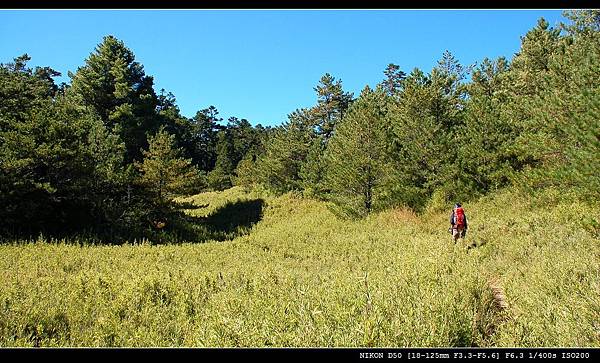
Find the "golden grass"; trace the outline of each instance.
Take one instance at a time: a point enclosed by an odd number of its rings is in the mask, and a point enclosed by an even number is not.
[[[539,206],[514,192],[505,192],[465,207],[471,221],[467,239],[454,246],[447,231],[447,212],[438,212],[419,217],[404,209],[392,209],[358,221],[339,220],[324,203],[288,194],[277,198],[245,193],[239,188],[219,193],[207,193],[189,198],[203,208],[189,212],[206,217],[230,201],[266,199],[262,220],[245,234],[230,241],[172,245],[130,244],[119,246],[87,246],[64,241],[18,241],[0,246],[0,346],[166,346],[323,347],[390,346],[399,347],[500,346],[600,346],[600,242],[580,224],[584,218],[600,219],[599,210],[581,203],[552,200]]]

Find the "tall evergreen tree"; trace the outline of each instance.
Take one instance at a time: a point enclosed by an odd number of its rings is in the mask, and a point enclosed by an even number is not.
[[[559,48],[560,38],[560,30],[550,27],[547,21],[541,18],[535,27],[522,37],[521,48],[512,61],[510,71],[507,75],[511,86],[508,91],[508,103],[511,107],[507,109],[507,116],[518,131],[514,147],[523,163],[534,167],[544,162],[544,146],[550,138],[547,126],[532,114],[539,105],[534,101],[545,88],[545,79],[549,74],[549,62]]]
[[[541,165],[532,176],[534,186],[557,185],[571,189],[576,188],[589,197],[599,198],[600,194],[600,179],[597,171],[600,166],[597,157],[600,153],[600,125],[598,121],[600,114],[600,61],[600,11],[596,10],[568,11],[566,16],[572,21],[571,25],[562,25],[566,33],[555,45],[554,50],[548,57],[545,74],[540,83],[539,91],[531,97],[528,113],[531,117],[530,126],[522,136],[521,144],[527,146]]]
[[[389,96],[396,96],[401,92],[403,82],[406,77],[406,73],[400,70],[400,68],[397,64],[390,63],[384,71],[386,77],[382,83],[383,88]]]
[[[5,227],[15,229],[11,232],[33,233],[37,231],[58,232],[74,231],[83,228],[92,230],[110,219],[107,210],[118,203],[118,190],[121,177],[122,148],[117,138],[105,129],[100,120],[85,109],[59,94],[51,77],[58,74],[48,68],[29,69],[26,64],[30,57],[24,56],[16,59],[15,63],[0,67],[0,104],[13,106],[9,108],[0,107],[0,185],[0,203],[4,206],[0,212]]]
[[[341,80],[337,80],[328,73],[321,77],[318,85],[314,89],[317,93],[318,99],[317,104],[312,110],[318,134],[323,136],[325,144],[333,134],[337,122],[339,122],[350,105],[353,97],[352,93],[344,92]]]
[[[519,51],[514,57],[511,66],[512,73],[513,91],[522,96],[535,95],[543,88],[543,80],[548,71],[548,64],[552,55],[558,48],[560,36],[560,29],[550,27],[549,23],[543,18],[540,18],[534,28],[526,33],[521,39],[521,46]]]
[[[306,194],[315,197],[323,197],[329,191],[324,179],[326,170],[328,166],[325,157],[326,143],[323,135],[313,135],[310,142],[304,162],[300,166],[299,176],[302,181],[301,184]]]
[[[506,112],[508,99],[507,92],[508,86],[506,80],[509,65],[505,58],[501,57],[493,61],[486,58],[473,72],[471,81],[468,87],[469,98],[466,105],[465,122],[464,126],[457,134],[458,138],[457,142],[458,150],[457,163],[448,186],[455,190],[453,197],[462,200],[502,187],[508,184],[514,172],[520,170],[522,166],[512,146],[513,141],[518,135],[518,131],[507,117]]]
[[[216,160],[215,167],[208,175],[208,183],[211,188],[215,190],[223,190],[232,187],[232,178],[236,164],[234,164],[235,160],[234,148],[231,130],[225,128],[218,133],[216,148]]]
[[[388,164],[386,148],[386,132],[383,108],[383,92],[374,92],[367,86],[353,105],[339,125],[327,148],[326,155],[327,169],[326,178],[327,184],[331,191],[330,198],[345,211],[354,216],[363,216],[386,205],[386,200],[382,197],[386,194],[383,187],[388,176]]]
[[[150,197],[151,208],[150,213],[151,220],[164,222],[176,208],[173,199],[179,196],[188,194],[198,188],[199,178],[198,170],[193,166],[191,160],[182,158],[181,154],[182,150],[175,147],[175,137],[167,132],[162,127],[157,134],[148,138],[149,147],[147,151],[143,151],[144,158],[142,162],[136,162],[136,166],[140,173],[139,183]]]
[[[48,99],[54,98],[58,89],[52,77],[60,76],[60,73],[48,67],[37,67],[33,70],[27,66],[27,62],[31,59],[27,54],[23,54],[7,64],[0,64],[0,107],[0,130],[5,130],[16,123],[24,121],[28,116],[29,111],[35,108],[43,107]]]
[[[193,162],[202,170],[209,172],[215,168],[217,157],[217,152],[216,150],[219,130],[224,127],[218,124],[223,119],[218,117],[219,112],[213,105],[197,112],[195,116],[191,119],[190,151]]]
[[[420,70],[414,69],[405,80],[402,95],[397,103],[390,105],[388,117],[391,128],[391,139],[392,145],[391,152],[395,161],[395,171],[398,181],[391,191],[395,198],[404,204],[416,209],[422,207],[433,189],[433,185],[442,168],[442,157],[444,150],[443,144],[439,141],[442,137],[443,127],[438,121],[432,111],[431,106],[436,95],[431,85],[431,79]]]
[[[127,154],[126,161],[137,160],[141,158],[141,148],[146,148],[147,142],[146,133],[156,133],[159,123],[155,111],[158,101],[157,97],[153,89],[153,78],[146,75],[141,64],[135,61],[134,53],[127,48],[123,42],[112,36],[106,36],[85,61],[85,65],[81,67],[74,73],[69,73],[72,83],[68,93],[93,109],[108,128],[118,134],[126,144]]]
[[[244,119],[239,119],[236,117],[230,117],[227,127],[231,134],[232,146],[233,147],[232,154],[232,164],[234,168],[238,166],[236,165],[249,153],[254,154],[257,152],[260,146],[260,136],[257,129],[252,126],[248,120]]]
[[[435,120],[435,124],[440,128],[435,142],[441,151],[436,161],[437,165],[429,179],[429,187],[433,190],[441,188],[445,190],[446,198],[456,198],[456,188],[454,187],[460,168],[458,155],[460,135],[464,127],[464,115],[466,95],[466,87],[462,82],[467,72],[453,55],[449,51],[445,51],[437,66],[432,69],[431,76],[430,92],[433,96],[430,106],[430,111]]]
[[[192,136],[192,125],[189,119],[185,118],[181,114],[174,94],[161,89],[160,93],[158,96],[156,109],[159,124],[164,127],[167,132],[175,137],[177,147],[182,148],[184,153],[187,157],[191,157],[193,145]]]
[[[298,109],[288,116],[288,121],[281,126],[272,130],[267,141],[264,146],[264,152],[257,159],[256,166],[259,177],[260,183],[272,190],[276,192],[281,193],[293,190],[303,190],[303,184],[300,172],[303,164],[305,163],[311,143],[314,138],[315,132],[312,122],[310,110],[304,109]]]
[[[252,141],[250,146],[243,156],[242,160],[239,161],[235,170],[234,185],[239,185],[249,189],[258,186],[261,182],[261,172],[259,166],[259,159],[265,152],[265,146],[269,140],[272,130],[270,127],[263,127],[260,123],[254,128],[252,129],[251,136]]]

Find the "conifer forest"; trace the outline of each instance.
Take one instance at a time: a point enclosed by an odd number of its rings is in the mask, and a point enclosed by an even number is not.
[[[209,99],[191,118],[182,115],[174,93],[158,88],[128,45],[111,34],[99,39],[77,69],[68,73],[69,82],[54,82],[59,73],[50,67],[32,67],[29,54],[16,54],[0,66],[0,347],[165,347],[600,347],[600,10],[565,10],[565,22],[553,28],[542,18],[521,38],[519,51],[511,58],[483,58],[475,64],[463,64],[447,49],[431,70],[403,69],[393,63],[382,69],[380,82],[355,94],[344,89],[343,80],[326,72],[314,84],[314,105],[296,109],[277,125],[265,125],[234,116],[224,120]],[[450,211],[460,201],[470,221],[467,236],[455,243],[448,231]]]

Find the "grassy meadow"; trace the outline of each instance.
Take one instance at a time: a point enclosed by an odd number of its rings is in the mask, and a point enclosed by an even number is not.
[[[115,246],[95,245],[80,241],[48,241],[43,238],[0,245],[0,346],[88,346],[301,347],[515,347],[600,346],[600,229],[595,221],[600,220],[600,211],[581,202],[572,202],[558,192],[547,191],[534,202],[515,191],[505,191],[464,206],[471,225],[466,240],[454,244],[447,230],[450,205],[432,206],[420,217],[408,210],[393,209],[358,220],[345,220],[333,214],[325,203],[288,194],[277,198],[234,188],[223,192],[205,193],[186,199],[198,206],[188,214],[209,219],[217,237],[204,243],[157,244],[153,241]]]

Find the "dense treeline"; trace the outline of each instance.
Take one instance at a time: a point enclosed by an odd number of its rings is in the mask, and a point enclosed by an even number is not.
[[[299,190],[333,202],[348,214],[360,216],[395,205],[406,205],[417,211],[441,203],[471,200],[511,184],[519,184],[531,190],[551,186],[568,189],[589,200],[600,200],[600,79],[600,12],[596,10],[564,12],[571,24],[561,24],[559,29],[553,28],[543,19],[522,38],[521,48],[510,63],[506,58],[486,59],[475,65],[464,67],[447,50],[429,75],[416,68],[407,74],[391,63],[384,72],[385,77],[375,89],[365,88],[356,99],[344,92],[340,84],[327,74],[316,89],[320,100],[313,108],[298,110],[289,116],[289,121],[277,129],[265,144],[265,151],[253,165],[254,178],[245,178],[277,191]]]
[[[294,111],[282,125],[273,128],[251,125],[248,120],[230,117],[224,125],[215,106],[199,110],[193,118],[182,117],[173,93],[154,90],[154,82],[124,43],[107,35],[75,73],[69,73],[71,84],[56,85],[52,78],[60,74],[49,67],[28,68],[26,54],[0,66],[0,209],[2,236],[88,232],[107,241],[156,236],[157,232],[187,239],[202,238],[187,234],[186,219],[174,197],[206,190],[221,190],[236,185],[251,187],[259,185],[278,194],[294,190],[331,202],[348,215],[359,216],[400,204],[420,211],[437,201],[470,200],[516,182],[532,189],[554,185],[574,190],[591,201],[600,199],[600,23],[600,11],[594,10],[565,12],[570,22],[555,29],[542,19],[522,39],[521,48],[511,61],[501,57],[465,67],[447,50],[429,74],[417,68],[407,74],[393,63],[384,70],[384,79],[373,89],[367,86],[355,99],[332,74],[325,74],[314,89],[318,98],[315,106]]]
[[[174,95],[163,90],[157,95],[153,88],[153,78],[148,76],[124,43],[108,35],[76,72],[70,75],[71,84],[56,85],[53,80],[59,73],[47,67],[31,69],[26,65],[30,58],[25,54],[0,67],[0,199],[3,236],[47,233],[52,235],[87,232],[104,240],[118,241],[127,238],[153,237],[157,233],[178,234],[186,223],[184,215],[173,201],[174,197],[207,189],[223,189],[231,186],[235,175],[235,167],[240,160],[260,152],[263,138],[270,130],[259,125],[254,127],[245,119],[230,118],[224,126],[214,106],[201,110],[191,119],[183,117],[178,109]]]

